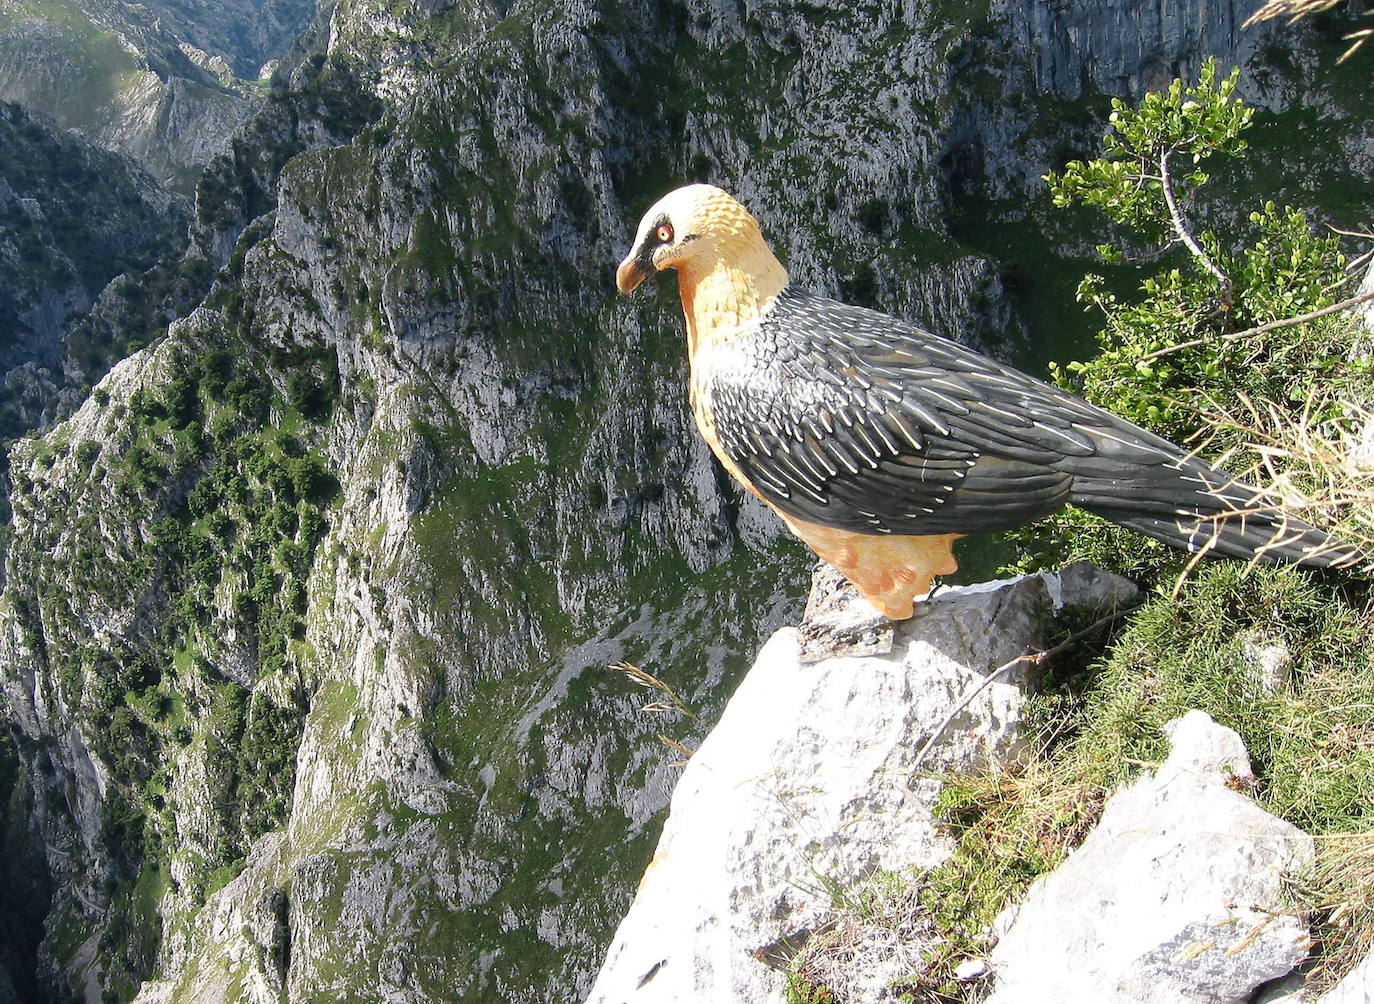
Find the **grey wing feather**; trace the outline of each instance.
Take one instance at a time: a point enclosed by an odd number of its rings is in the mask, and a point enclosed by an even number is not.
[[[789,290],[780,295],[765,320],[727,346],[710,388],[720,445],[768,500],[791,517],[866,534],[970,533],[1015,527],[1057,510],[1069,501],[1180,548],[1311,565],[1353,565],[1368,559],[1362,552],[1283,512],[1256,490],[1193,458],[1178,446],[1076,397],[889,316]]]
[[[1065,452],[1092,448],[1060,418],[1032,420],[1017,410],[1037,382],[880,314],[796,293],[786,293],[757,330],[725,348],[727,365],[718,366],[711,393],[717,433],[724,449],[768,500],[795,518],[861,533],[925,534],[993,530],[1019,525],[1061,508],[1069,498],[1073,476],[1050,465]]]

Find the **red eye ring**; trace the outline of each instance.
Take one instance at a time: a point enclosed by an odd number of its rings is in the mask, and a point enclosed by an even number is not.
[[[659,226],[656,231],[656,236],[661,243],[668,243],[672,241],[673,237],[673,228],[669,225],[665,224]]]

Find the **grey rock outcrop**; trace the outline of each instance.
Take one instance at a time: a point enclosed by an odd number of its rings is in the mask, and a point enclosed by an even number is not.
[[[1093,606],[1123,601],[1135,592],[1123,579],[1078,568],[1066,576],[1041,575],[980,586],[942,589],[906,623],[885,622],[829,569],[822,567],[813,586],[811,612],[824,614],[822,625],[811,615],[800,629],[782,628],[770,639],[705,742],[693,755],[676,787],[662,837],[590,995],[589,1004],[722,1001],[781,1002],[784,982],[776,960],[797,946],[831,914],[835,893],[858,889],[877,872],[936,865],[952,852],[952,842],[936,830],[931,808],[941,784],[919,772],[970,770],[1019,756],[1020,712],[1028,684],[1028,664],[1016,666],[959,711],[958,706],[990,673],[1040,645],[1048,616],[1058,605]],[[818,634],[830,639],[836,650],[821,661],[806,662],[804,642]]]
[[[988,1004],[1023,1004],[1027,1001],[1096,1002],[1103,1004],[1242,1004],[1262,984],[1287,974],[1305,958],[1310,946],[1306,924],[1284,905],[1282,878],[1311,865],[1315,854],[1312,838],[1264,811],[1239,790],[1253,781],[1248,755],[1238,736],[1196,710],[1169,724],[1172,751],[1163,767],[1112,797],[1098,826],[1061,866],[1032,886],[1024,902],[1012,911],[1008,927],[990,957],[998,983]]]
[[[1306,976],[1299,973],[1271,985],[1255,998],[1253,1004],[1374,1004],[1374,952],[1371,952],[1333,986],[1323,993],[1318,994],[1306,988]]]
[[[1308,1004],[1303,995],[1306,979],[1305,974],[1300,970],[1279,979],[1268,983],[1256,993],[1251,1004]]]
[[[1370,414],[1352,445],[1347,456],[1347,462],[1352,472],[1357,474],[1374,475],[1374,414]]]
[[[1374,953],[1371,953],[1332,988],[1316,999],[1316,1004],[1374,1004]]]
[[[1242,32],[1241,24],[1253,11],[1253,5],[1239,0],[1189,0],[1167,4],[1118,4],[1096,0],[1066,5],[1047,0],[1033,0],[1029,3],[994,0],[992,16],[1001,18],[1012,41],[1011,50],[1034,52],[1032,80],[1035,91],[1077,97],[1086,90],[1131,97],[1165,87],[1177,76],[1193,76],[1208,54],[1223,53],[1235,63],[1243,63],[1272,31],[1273,26]]]

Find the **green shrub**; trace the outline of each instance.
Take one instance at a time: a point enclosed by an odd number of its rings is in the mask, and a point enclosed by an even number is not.
[[[1374,671],[1368,652],[1374,609],[1365,578],[1216,560],[1191,565],[1188,556],[1072,509],[1014,535],[1024,551],[1015,571],[1086,557],[1145,584],[1147,601],[1095,656],[1054,669],[1030,705],[1034,754],[1014,770],[946,780],[942,804],[959,849],[948,864],[923,877],[927,905],[952,944],[978,952],[987,920],[1084,837],[1111,791],[1166,752],[1163,723],[1191,709],[1201,709],[1242,735],[1257,771],[1259,803],[1319,838],[1319,873],[1308,899],[1323,952],[1309,986],[1328,984],[1374,940],[1374,898],[1365,893],[1374,870],[1374,840],[1368,837],[1369,792],[1374,790]],[[1253,329],[1325,307],[1350,294],[1338,239],[1316,232],[1299,211],[1266,203],[1248,216],[1249,233],[1232,239],[1188,230],[1187,213],[1171,209],[1164,178],[1173,178],[1176,206],[1203,191],[1208,156],[1240,154],[1251,115],[1234,99],[1235,74],[1220,82],[1209,63],[1197,88],[1176,85],[1133,110],[1116,103],[1106,151],[1100,160],[1070,164],[1063,177],[1049,177],[1058,202],[1094,205],[1136,233],[1101,250],[1114,259],[1141,238],[1179,245],[1175,260],[1143,283],[1135,299],[1113,295],[1098,277],[1085,278],[1079,297],[1103,312],[1099,355],[1057,371],[1059,381],[1118,414],[1225,461],[1233,473],[1276,486],[1303,517],[1360,541],[1374,541],[1368,493],[1361,497],[1342,471],[1342,447],[1374,398],[1370,364],[1357,352],[1358,328],[1338,313],[1300,324]],[[1292,678],[1273,691],[1256,684],[1247,645],[1282,645],[1292,656]]]
[[[164,405],[159,399],[145,389],[139,388],[131,394],[129,402],[129,412],[138,421],[145,424],[151,424],[166,417]]]
[[[89,470],[101,453],[101,444],[96,441],[87,439],[78,444],[74,454],[76,461],[81,468]]]
[[[1224,241],[1211,231],[1191,232],[1182,206],[1206,184],[1208,157],[1239,155],[1252,116],[1234,96],[1237,73],[1219,81],[1210,60],[1196,88],[1175,82],[1164,96],[1150,94],[1136,111],[1116,101],[1103,158],[1069,163],[1062,176],[1046,176],[1058,205],[1084,204],[1101,208],[1112,221],[1139,229],[1139,236],[1183,248],[1182,262],[1146,279],[1131,301],[1108,292],[1101,276],[1089,275],[1080,286],[1079,297],[1104,315],[1097,356],[1051,369],[1059,383],[1110,410],[1222,463],[1230,473],[1261,486],[1272,485],[1295,515],[1357,541],[1374,542],[1373,496],[1342,463],[1344,450],[1374,403],[1374,360],[1358,350],[1358,326],[1346,315],[1332,314],[1298,325],[1282,323],[1293,315],[1319,311],[1348,295],[1350,280],[1337,236],[1316,233],[1300,211],[1268,202],[1250,214],[1246,237]],[[1174,574],[1182,563],[1177,555],[1082,512],[1069,511],[1016,536],[1028,553],[1020,569],[1080,556],[1116,567],[1148,582]],[[1100,246],[1107,258],[1122,259],[1128,239]],[[1182,164],[1181,172],[1160,165]]]

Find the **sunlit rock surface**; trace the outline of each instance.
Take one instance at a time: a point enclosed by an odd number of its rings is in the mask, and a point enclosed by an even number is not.
[[[709,178],[743,197],[800,284],[911,318],[1006,357],[1029,358],[1024,317],[1038,314],[1067,346],[1087,323],[1070,304],[1095,234],[1046,211],[1041,175],[1099,142],[1108,92],[1134,98],[1160,66],[1194,66],[1210,48],[1227,63],[1258,45],[1239,31],[1160,31],[1154,15],[1103,5],[1111,33],[1093,28],[1049,58],[1019,33],[1030,8],[1000,7],[993,17],[922,3],[796,9],[770,6],[340,1],[302,59],[287,58],[261,104],[200,178],[187,253],[153,276],[109,289],[83,324],[92,345],[148,343],[110,371],[63,363],[31,379],[35,428],[12,452],[13,507],[0,608],[0,669],[15,740],[0,779],[29,830],[6,844],[15,861],[39,862],[20,954],[46,995],[195,1000],[318,995],[360,999],[539,1002],[585,996],[649,857],[678,771],[658,735],[696,746],[772,629],[797,617],[809,558],[715,466],[691,424],[679,313],[671,280],[624,303],[611,278],[640,212],[671,186]],[[624,658],[669,682],[700,721],[641,713],[646,697],[603,667]],[[1299,46],[1288,70],[1273,72],[1275,94],[1345,115],[1341,97],[1313,98],[1316,59]],[[21,59],[0,68],[9,82],[58,79]],[[185,57],[198,75],[219,73],[207,41]],[[213,137],[191,119],[167,144]],[[1326,171],[1356,162],[1310,145]]]
[[[943,589],[906,622],[886,622],[831,570],[817,572],[810,612],[825,611],[818,633],[815,618],[776,633],[765,646],[716,726],[689,762],[676,788],[661,839],[589,997],[590,1002],[784,1001],[783,959],[830,915],[837,890],[859,890],[878,873],[936,866],[954,851],[950,839],[937,830],[932,810],[941,782],[926,772],[961,772],[1013,761],[1019,753],[1020,709],[1034,677],[1029,661],[1012,666],[962,707],[987,676],[1043,645],[1045,629],[1061,605],[1094,609],[1126,602],[1136,593],[1130,582],[1078,565],[1070,573]],[[832,641],[833,655],[807,662],[803,640],[819,633]],[[864,654],[846,653],[855,643]]]
[[[1310,945],[1306,923],[1288,907],[1283,883],[1310,868],[1315,858],[1314,839],[1260,808],[1243,790],[1254,781],[1247,752],[1237,734],[1195,710],[1166,727],[1172,746],[1168,759],[1154,774],[1140,779],[1110,798],[1098,825],[1062,865],[1033,884],[990,957],[998,987],[988,1001],[1003,1004],[1036,1000],[1233,1004],[1248,1001],[1257,987],[1289,972],[1307,957]]]

